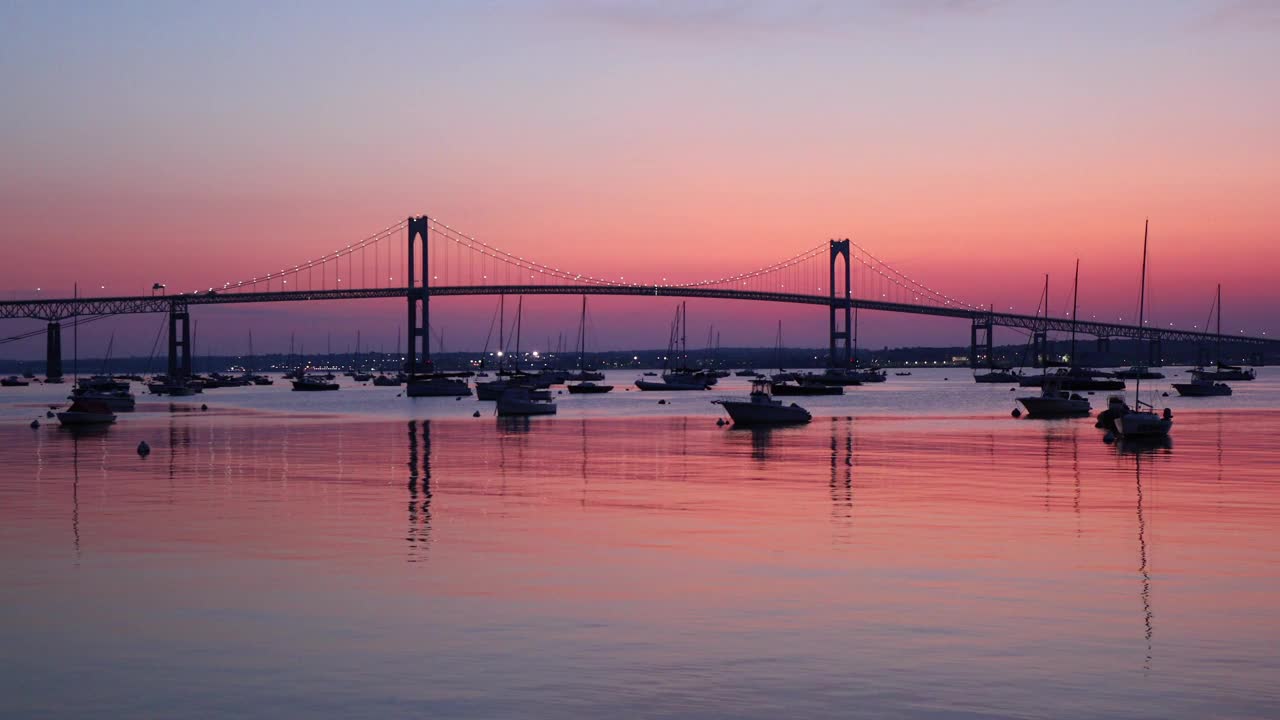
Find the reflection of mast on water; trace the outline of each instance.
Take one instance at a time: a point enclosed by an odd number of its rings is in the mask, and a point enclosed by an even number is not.
[[[580,504],[585,507],[586,503],[588,479],[588,471],[587,422],[584,417],[580,422],[581,436],[581,465],[582,495],[580,500]]]
[[[81,555],[79,524],[79,509],[78,496],[79,474],[79,434],[73,429],[72,433],[73,451],[73,474],[72,497],[73,502],[72,513],[72,519],[73,541],[76,565],[79,566]]]
[[[1152,656],[1153,614],[1150,600],[1151,578],[1148,568],[1147,547],[1145,535],[1145,521],[1143,505],[1143,491],[1140,464],[1141,464],[1141,454],[1135,456],[1135,470],[1137,502],[1137,522],[1140,563],[1139,569],[1142,580],[1141,596],[1144,612],[1145,636],[1147,647],[1144,670],[1149,671],[1151,667]]]
[[[411,420],[408,425],[409,455],[408,459],[409,479],[408,528],[406,537],[409,547],[409,562],[419,561],[416,551],[426,549],[430,541],[430,527],[431,523],[430,506],[432,497],[430,467],[431,453],[430,420],[422,421],[421,457],[419,454],[419,442],[417,432],[417,420]]]
[[[851,519],[852,513],[853,497],[852,484],[853,461],[852,454],[852,426],[847,427],[843,437],[843,460],[841,460],[841,444],[837,438],[840,419],[832,417],[830,447],[830,464],[831,474],[829,486],[833,518]]]

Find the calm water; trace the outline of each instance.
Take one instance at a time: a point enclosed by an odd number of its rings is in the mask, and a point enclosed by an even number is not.
[[[502,423],[487,402],[396,398],[397,389],[350,387],[333,394],[290,393],[285,387],[217,390],[181,403],[147,402],[106,431],[86,434],[26,425],[68,389],[31,387],[0,392],[0,714],[10,717],[593,717],[609,713],[624,717],[1274,717],[1280,704],[1280,472],[1280,372],[1268,370],[1229,399],[1168,400],[1176,415],[1170,446],[1134,447],[1105,443],[1090,420],[1043,422],[1008,417],[1016,391],[975,385],[964,371],[922,371],[837,398],[798,399],[818,416],[808,427],[753,432],[717,427],[711,398],[744,390],[739,381],[712,392],[560,398],[560,417]],[[134,449],[143,438],[154,450],[144,459]]]

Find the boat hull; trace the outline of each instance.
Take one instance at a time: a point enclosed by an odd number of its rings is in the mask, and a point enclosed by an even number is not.
[[[1156,438],[1168,436],[1172,425],[1172,417],[1162,417],[1150,412],[1132,412],[1116,418],[1116,426],[1118,434],[1125,438]]]
[[[1070,417],[1088,415],[1092,409],[1087,399],[1080,399],[1032,397],[1025,397],[1017,399],[1026,409],[1029,417],[1036,418]]]
[[[116,422],[116,415],[107,413],[94,413],[67,411],[57,413],[57,418],[61,425],[68,426],[108,425]]]
[[[745,401],[719,401],[736,425],[748,426],[771,425],[802,424],[810,422],[812,418],[809,412],[795,404],[785,405],[766,405]]]
[[[578,385],[567,385],[566,387],[570,394],[598,394],[607,393],[613,390],[615,386],[608,385],[580,384]]]
[[[335,391],[339,389],[339,385],[335,383],[296,381],[292,381],[293,391],[308,392],[312,392]]]
[[[708,389],[706,385],[698,384],[689,384],[658,382],[642,380],[637,380],[635,383],[636,387],[643,391],[700,391]]]
[[[409,397],[464,397],[469,396],[473,393],[470,388],[465,382],[452,379],[437,379],[425,381],[411,381],[407,383],[405,393]]]
[[[986,384],[1017,384],[1021,381],[1021,376],[1015,373],[993,372],[973,375],[975,382]]]
[[[1203,397],[1226,396],[1232,395],[1232,389],[1225,384],[1208,382],[1204,383],[1195,382],[1191,383],[1174,383],[1173,386],[1180,396],[1189,397]]]
[[[831,395],[844,395],[844,387],[839,385],[799,384],[789,384],[779,383],[772,386],[772,394],[776,396],[808,396]]]

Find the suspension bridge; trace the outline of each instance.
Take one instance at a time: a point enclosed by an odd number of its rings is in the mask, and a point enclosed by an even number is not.
[[[1113,337],[1148,341],[1152,366],[1159,364],[1161,343],[1172,341],[1208,342],[1218,337],[1209,332],[1053,317],[1047,312],[1031,315],[999,312],[964,302],[912,278],[849,239],[829,240],[775,263],[746,272],[694,282],[640,282],[594,276],[544,264],[497,247],[425,215],[408,218],[364,238],[305,262],[188,292],[112,297],[80,297],[0,301],[0,317],[46,320],[46,375],[61,377],[61,322],[139,313],[168,314],[168,375],[177,378],[191,375],[190,316],[192,306],[406,297],[409,346],[405,367],[411,374],[431,369],[429,334],[430,298],[469,295],[529,294],[602,295],[746,300],[825,306],[829,317],[829,365],[842,368],[851,364],[852,312],[856,309],[956,318],[970,321],[971,364],[992,356],[994,327],[1018,328],[1031,333],[1035,357],[1045,356],[1048,332],[1071,332],[1095,336],[1103,349]],[[1264,337],[1232,335],[1229,342],[1251,346],[1258,358],[1280,348],[1280,341]]]

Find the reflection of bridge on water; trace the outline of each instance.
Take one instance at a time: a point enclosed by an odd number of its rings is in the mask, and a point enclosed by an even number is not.
[[[430,367],[430,299],[469,295],[600,295],[743,300],[826,306],[829,318],[829,366],[848,366],[851,360],[851,314],[856,309],[956,318],[971,322],[970,362],[976,366],[993,358],[993,336],[995,327],[1018,328],[1031,334],[1037,361],[1048,353],[1047,333],[1071,331],[1097,337],[1100,350],[1108,348],[1112,337],[1149,341],[1149,365],[1160,365],[1163,341],[1208,341],[1218,337],[1212,333],[1091,321],[1073,322],[1072,318],[998,312],[959,300],[907,275],[849,239],[830,240],[762,268],[695,282],[639,282],[593,276],[553,267],[494,247],[427,216],[408,218],[364,239],[302,263],[179,295],[84,297],[0,301],[0,318],[27,318],[47,321],[45,329],[7,338],[9,342],[45,333],[47,375],[62,376],[61,322],[70,318],[75,325],[117,315],[141,313],[168,313],[168,373],[172,378],[191,375],[189,314],[192,306],[380,298],[407,298],[408,367],[411,372]],[[1280,342],[1263,336],[1231,336],[1230,342],[1247,347],[1260,363],[1264,352],[1280,349]]]

